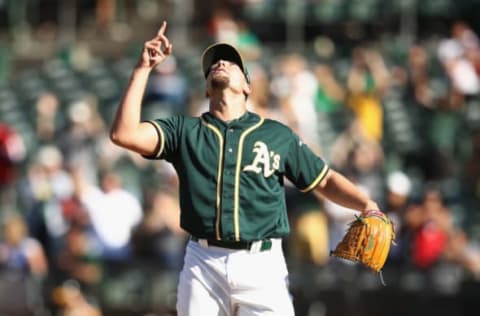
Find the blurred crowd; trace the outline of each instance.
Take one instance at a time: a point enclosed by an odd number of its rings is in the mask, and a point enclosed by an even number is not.
[[[248,101],[250,110],[288,125],[335,169],[346,175],[375,200],[395,224],[396,246],[392,247],[386,267],[427,273],[443,263],[460,268],[460,280],[480,280],[480,124],[480,40],[473,28],[463,21],[452,23],[449,32],[437,38],[428,38],[393,52],[390,46],[375,41],[361,42],[342,52],[333,38],[321,37],[307,54],[273,49],[261,41],[243,20],[223,8],[213,12],[205,26],[209,42],[224,41],[234,44],[241,50],[247,62],[253,89]],[[0,310],[18,315],[46,315],[49,309],[63,311],[65,315],[101,315],[100,306],[107,301],[130,307],[113,289],[125,269],[136,272],[122,283],[132,288],[130,294],[158,280],[151,293],[166,306],[173,306],[170,295],[175,289],[175,277],[182,267],[183,249],[189,237],[180,229],[177,178],[170,165],[161,161],[149,161],[114,146],[108,139],[109,124],[136,56],[123,56],[115,62],[86,56],[75,50],[66,58],[55,59],[17,76],[11,85],[3,85],[0,94],[0,196],[1,202],[0,273]],[[314,266],[319,269],[347,263],[331,260],[329,253],[341,239],[354,213],[317,196],[302,194],[286,183],[292,234],[284,241],[287,259],[291,267]],[[207,109],[200,70],[199,55],[174,51],[173,55],[152,72],[145,96],[143,115],[150,118],[177,114],[198,115]],[[146,300],[144,294],[137,293],[136,300]],[[143,271],[143,281],[138,285],[139,274]],[[33,290],[44,295],[30,295]]]

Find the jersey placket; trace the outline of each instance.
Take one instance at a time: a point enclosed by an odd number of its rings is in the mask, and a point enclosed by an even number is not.
[[[223,178],[221,192],[221,227],[222,237],[230,236],[234,236],[235,225],[234,220],[234,201],[235,179],[235,172],[238,153],[238,145],[240,133],[239,127],[227,126],[224,131],[224,149]]]

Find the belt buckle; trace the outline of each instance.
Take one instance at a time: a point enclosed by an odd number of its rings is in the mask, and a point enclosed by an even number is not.
[[[200,239],[199,237],[198,241],[199,245],[203,248],[208,248],[209,244],[208,245],[208,240],[206,239]]]
[[[257,241],[252,242],[249,248],[249,252],[252,253],[257,253],[263,250],[262,249],[263,240],[259,240]]]

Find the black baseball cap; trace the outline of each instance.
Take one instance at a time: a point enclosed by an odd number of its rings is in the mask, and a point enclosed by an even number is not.
[[[242,58],[240,54],[236,48],[229,44],[223,43],[215,43],[206,48],[202,55],[201,59],[202,65],[202,70],[206,79],[207,75],[208,76],[211,66],[216,63],[219,59],[230,61],[238,65],[244,74],[246,79],[248,83],[250,83],[250,79]]]

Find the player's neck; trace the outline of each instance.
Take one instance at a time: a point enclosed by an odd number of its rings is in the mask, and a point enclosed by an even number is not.
[[[238,118],[245,114],[246,110],[246,98],[244,94],[232,93],[226,90],[214,93],[210,96],[210,112],[216,117],[224,121],[230,121]]]

